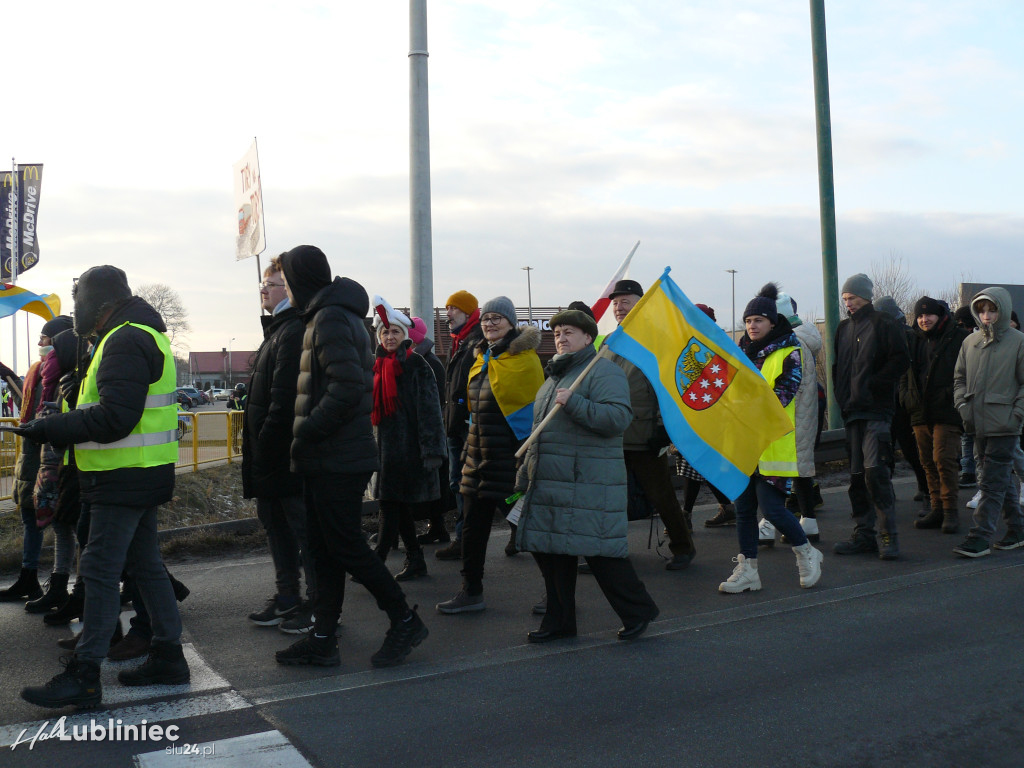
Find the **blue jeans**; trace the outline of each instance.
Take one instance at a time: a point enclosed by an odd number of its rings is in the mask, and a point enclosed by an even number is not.
[[[461,483],[462,471],[463,467],[461,457],[465,443],[465,439],[447,437],[447,443],[449,458],[449,482],[451,490],[455,497],[458,512],[455,525],[456,540],[461,540],[463,525],[463,499],[459,490]]]
[[[160,554],[157,532],[157,507],[145,508],[92,504],[90,508],[89,539],[81,558],[81,573],[85,586],[85,599],[82,634],[75,653],[79,658],[99,664],[106,655],[120,612],[119,586],[123,569],[127,569],[132,576],[151,619],[154,645],[179,645],[182,626],[174,593]]]
[[[960,461],[961,471],[970,474],[976,474],[976,465],[974,453],[974,435],[964,432],[961,437],[961,457]]]
[[[1015,436],[984,437],[975,435],[975,447],[977,451],[979,464],[982,470],[979,474],[979,488],[982,495],[973,517],[974,524],[969,534],[989,540],[994,536],[999,515],[1001,510],[1009,529],[1019,533],[1024,531],[1024,519],[1011,475],[1015,453],[1019,448],[1019,438]]]
[[[795,546],[806,544],[808,540],[802,527],[795,516],[785,506],[785,494],[759,476],[751,476],[747,487],[735,501],[736,523],[740,552],[748,559],[756,559],[758,550],[757,512],[759,507],[765,518],[773,525]]]
[[[24,532],[23,539],[23,551],[22,568],[34,571],[38,570],[43,536],[43,530],[37,526],[34,507],[21,507],[21,514]]]

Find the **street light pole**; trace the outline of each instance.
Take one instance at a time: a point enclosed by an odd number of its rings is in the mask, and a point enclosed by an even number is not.
[[[233,377],[232,354],[231,345],[235,339],[234,337],[230,339],[228,347],[228,383],[228,387],[227,388],[231,389],[231,384]]]
[[[731,338],[735,341],[735,275],[738,270],[732,269],[726,269],[725,271],[731,274],[732,284],[732,315],[730,333]]]
[[[527,272],[528,288],[528,316],[530,324],[533,325],[532,306],[532,292],[530,274],[533,268],[529,266],[521,267],[521,269]]]

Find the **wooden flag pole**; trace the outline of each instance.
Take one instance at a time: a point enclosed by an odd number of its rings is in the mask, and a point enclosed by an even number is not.
[[[558,411],[562,408],[561,404],[556,403],[554,406],[523,443],[514,456],[518,459],[521,457],[537,438],[549,423]],[[611,353],[609,349],[605,346],[600,350],[570,386],[569,391],[574,392],[580,383],[589,373],[599,359],[610,357]]]

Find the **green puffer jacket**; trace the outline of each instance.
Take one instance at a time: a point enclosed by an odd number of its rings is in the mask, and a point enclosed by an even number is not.
[[[978,322],[979,330],[967,337],[962,344],[954,371],[954,404],[962,419],[966,433],[987,437],[1020,435],[1024,421],[1024,334],[1010,326],[1012,304],[1009,292],[999,287],[990,287],[976,294],[971,303],[972,313]],[[982,297],[991,300],[998,308],[999,316],[992,328],[983,327],[973,306]]]
[[[627,486],[621,434],[632,421],[627,377],[618,365],[601,358],[528,451],[517,481],[517,488],[528,487],[517,531],[517,547],[523,551],[622,558],[627,556]],[[550,362],[547,369],[549,376],[539,391],[534,405],[534,428],[555,405],[556,389],[569,387],[597,353],[591,345],[575,353]]]

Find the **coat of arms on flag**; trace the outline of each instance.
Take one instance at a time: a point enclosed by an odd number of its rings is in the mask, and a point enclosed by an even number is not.
[[[677,362],[676,371],[676,384],[683,403],[694,410],[704,410],[716,404],[731,383],[736,371],[721,355],[691,336]]]

